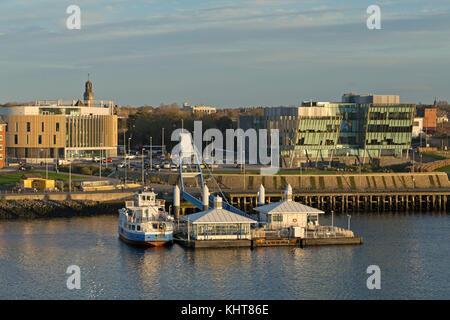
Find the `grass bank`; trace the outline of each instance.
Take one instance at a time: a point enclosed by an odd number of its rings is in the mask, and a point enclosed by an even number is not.
[[[19,183],[21,178],[24,174],[40,174],[45,179],[46,175],[45,171],[39,171],[33,170],[35,171],[28,171],[20,172],[8,173],[1,175],[0,176],[0,185],[9,185]],[[48,177],[49,179],[60,180],[67,182],[69,179],[69,175],[64,173],[62,173],[48,172]],[[82,176],[72,175],[72,180],[79,179],[83,179],[83,177]]]

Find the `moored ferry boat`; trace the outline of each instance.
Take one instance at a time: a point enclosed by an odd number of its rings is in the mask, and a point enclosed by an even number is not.
[[[128,243],[136,245],[157,246],[162,246],[173,242],[173,218],[166,213],[165,208],[165,201],[156,198],[156,194],[152,191],[142,191],[136,195],[137,199],[134,201],[126,201],[125,208],[119,209],[119,221],[118,230],[120,239]]]

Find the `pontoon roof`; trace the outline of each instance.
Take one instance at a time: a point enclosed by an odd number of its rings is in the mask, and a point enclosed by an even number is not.
[[[218,208],[213,208],[208,210],[182,217],[183,221],[188,221],[192,223],[212,223],[210,224],[217,223],[257,223],[257,220],[251,219],[229,211],[224,209]]]
[[[256,211],[268,214],[285,213],[294,213],[315,214],[322,214],[325,212],[318,209],[301,204],[297,202],[288,200],[283,201],[266,205],[255,208]]]

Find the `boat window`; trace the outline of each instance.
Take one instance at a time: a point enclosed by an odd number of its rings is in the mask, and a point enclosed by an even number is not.
[[[154,229],[158,229],[158,224],[154,223],[153,222],[152,226]]]
[[[139,229],[141,229],[139,225],[137,227],[136,225],[136,230],[139,231],[141,230]]]
[[[132,226],[132,230],[134,231],[135,230],[135,226],[133,224]]]

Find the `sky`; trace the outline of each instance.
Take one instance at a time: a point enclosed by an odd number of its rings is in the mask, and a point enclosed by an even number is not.
[[[187,102],[194,105],[203,104],[221,107],[299,105],[302,100],[339,101],[344,92],[383,94],[399,94],[401,102],[432,103],[436,96],[439,100],[450,100],[450,0],[393,0],[389,1],[343,0],[177,0],[0,0],[0,103],[46,99],[77,99],[82,97],[88,72],[93,83],[95,99],[114,100],[117,104],[135,106]],[[81,10],[81,30],[68,30],[66,8],[77,4]],[[369,5],[378,5],[381,10],[381,30],[369,30],[366,25]]]

